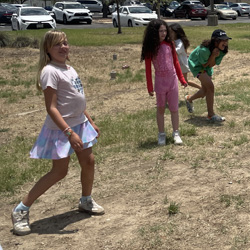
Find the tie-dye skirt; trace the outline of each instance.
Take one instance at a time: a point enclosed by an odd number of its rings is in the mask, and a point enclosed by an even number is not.
[[[68,139],[61,130],[52,130],[44,125],[33,147],[30,152],[30,158],[39,159],[55,159],[53,160],[65,158],[71,155],[74,151]],[[80,136],[84,144],[84,148],[89,148],[93,146],[97,141],[96,137],[98,134],[91,124],[87,121],[83,123],[73,127],[71,129]]]

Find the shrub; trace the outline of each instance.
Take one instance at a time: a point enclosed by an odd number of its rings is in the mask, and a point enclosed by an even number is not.
[[[8,35],[4,33],[0,33],[0,47],[5,47],[9,46],[10,42],[10,39]]]
[[[35,37],[34,39],[26,36],[18,36],[20,37],[16,37],[15,41],[12,43],[12,47],[18,48],[25,47],[30,47],[28,46],[35,48],[39,48],[39,42]]]

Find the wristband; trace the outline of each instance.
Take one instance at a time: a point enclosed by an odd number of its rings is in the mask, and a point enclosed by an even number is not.
[[[64,136],[70,137],[72,135],[73,131],[69,126],[68,128],[67,128],[62,132],[66,135]]]

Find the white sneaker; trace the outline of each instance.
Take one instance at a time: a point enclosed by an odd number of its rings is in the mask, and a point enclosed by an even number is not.
[[[183,143],[183,142],[180,137],[179,131],[177,130],[173,132],[173,134],[174,144],[179,145]]]
[[[85,201],[83,201],[82,203],[81,198],[79,202],[79,207],[78,207],[80,212],[86,212],[90,214],[99,215],[101,215],[105,213],[104,208],[99,205],[94,201],[92,197],[87,198]]]
[[[166,145],[166,134],[164,133],[158,133],[158,145],[162,146]]]
[[[29,211],[24,211],[22,210],[18,212],[15,212],[13,208],[13,210],[11,214],[13,226],[13,232],[14,234],[22,236],[31,233],[31,229],[29,223]]]

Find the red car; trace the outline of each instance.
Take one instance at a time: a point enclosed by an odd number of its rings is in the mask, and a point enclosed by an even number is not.
[[[187,19],[200,18],[204,21],[207,16],[207,11],[204,7],[200,5],[190,4],[185,4],[178,7],[178,8],[174,10],[173,15],[174,18],[183,17]]]

